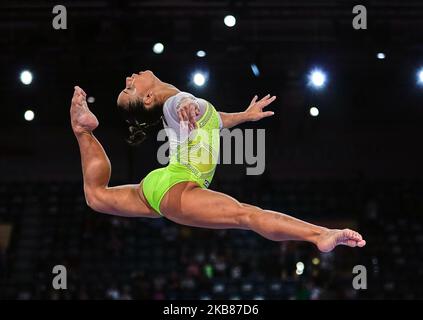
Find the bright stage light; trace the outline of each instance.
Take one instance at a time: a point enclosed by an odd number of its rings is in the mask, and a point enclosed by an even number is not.
[[[256,77],[259,77],[260,76],[260,72],[258,66],[255,64],[251,64],[251,69],[253,73]]]
[[[26,112],[25,110],[24,117],[26,121],[31,121],[33,120],[35,115],[33,111],[31,110],[27,110]]]
[[[206,80],[206,78],[204,74],[200,72],[195,72],[193,76],[193,81],[196,86],[201,87],[205,84]]]
[[[381,60],[385,59],[386,57],[385,53],[381,52],[377,53],[377,58]]]
[[[27,85],[31,84],[32,80],[33,80],[33,76],[31,72],[27,70],[23,70],[20,75],[20,79],[23,84]]]
[[[312,71],[311,72],[309,76],[309,84],[316,88],[323,88],[326,82],[326,75],[323,71],[316,69]]]
[[[227,27],[231,27],[235,26],[236,22],[236,18],[232,15],[226,15],[224,19],[224,23]]]
[[[423,86],[423,68],[421,69],[420,69],[417,76],[418,78],[418,84],[422,86]]]
[[[201,58],[206,56],[206,52],[203,50],[198,50],[196,54],[198,58],[199,56]]]
[[[164,50],[164,46],[163,44],[159,42],[159,43],[154,44],[153,48],[153,52],[157,54],[161,54]]]
[[[319,114],[319,109],[315,107],[311,107],[310,110],[310,115],[314,117],[317,117]]]

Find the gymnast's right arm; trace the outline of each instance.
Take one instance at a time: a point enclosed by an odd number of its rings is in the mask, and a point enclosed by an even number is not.
[[[276,98],[276,96],[270,96],[269,94],[264,97],[261,100],[257,101],[258,95],[254,96],[246,110],[242,112],[235,113],[231,113],[219,112],[223,124],[223,128],[231,128],[245,122],[252,121],[257,121],[266,117],[274,115],[274,111],[263,111],[263,108],[273,102]]]

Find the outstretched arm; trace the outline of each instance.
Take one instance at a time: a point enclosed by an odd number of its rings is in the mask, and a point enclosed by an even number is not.
[[[250,104],[245,111],[236,113],[231,113],[219,112],[223,123],[223,128],[231,128],[245,122],[252,121],[257,121],[263,118],[268,117],[274,115],[274,111],[263,111],[264,107],[265,107],[271,103],[276,99],[276,96],[270,96],[269,94],[264,97],[257,102],[258,96],[254,96]]]

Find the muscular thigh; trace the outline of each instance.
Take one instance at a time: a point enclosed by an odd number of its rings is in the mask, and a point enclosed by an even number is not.
[[[102,191],[98,192],[96,197],[98,201],[98,211],[109,214],[130,217],[139,217],[158,218],[160,217],[148,204],[142,192],[141,185],[133,184],[109,187]]]
[[[222,229],[225,228],[248,229],[246,220],[248,211],[244,205],[232,197],[222,193],[207,189],[200,188],[197,184],[190,182],[184,182],[176,185],[167,192],[162,201],[160,208],[162,212],[168,219],[181,224],[198,227]]]

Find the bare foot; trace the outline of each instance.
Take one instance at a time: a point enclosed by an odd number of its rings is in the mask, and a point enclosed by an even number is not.
[[[70,112],[72,129],[76,135],[86,132],[91,133],[99,124],[99,123],[96,117],[89,109],[86,100],[86,93],[79,87],[75,85],[75,89],[71,104]]]
[[[322,234],[318,239],[316,244],[319,250],[323,252],[328,252],[334,249],[338,245],[344,245],[352,247],[361,247],[365,246],[366,242],[359,233],[349,229],[337,230],[339,229],[330,229]]]

